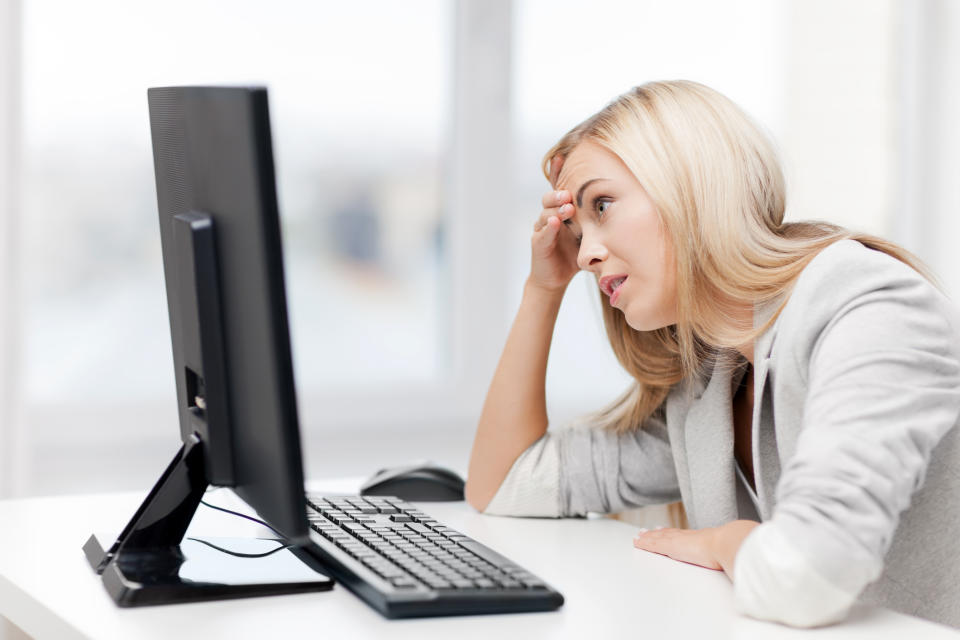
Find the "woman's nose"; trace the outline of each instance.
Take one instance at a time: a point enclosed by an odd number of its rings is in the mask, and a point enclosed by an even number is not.
[[[608,253],[604,245],[600,242],[592,234],[588,237],[586,233],[582,239],[577,258],[578,267],[582,270],[588,270],[602,263],[608,257]]]

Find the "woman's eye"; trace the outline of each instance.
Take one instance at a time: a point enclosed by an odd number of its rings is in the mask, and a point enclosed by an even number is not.
[[[598,200],[594,204],[594,208],[599,217],[605,214],[611,202],[607,200]]]

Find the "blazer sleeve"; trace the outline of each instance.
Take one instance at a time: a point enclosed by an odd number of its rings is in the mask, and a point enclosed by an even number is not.
[[[776,490],[776,506],[770,520],[756,528],[741,546],[735,561],[734,580],[738,607],[749,615],[805,627],[826,624],[842,619],[863,589],[882,574],[884,556],[891,545],[901,514],[909,507],[912,495],[921,487],[934,448],[957,423],[960,412],[960,335],[955,309],[924,278],[905,265],[884,256],[857,270],[830,274],[834,280],[820,285],[837,288],[836,281],[859,282],[831,316],[824,318],[808,340],[793,343],[808,350],[809,367],[802,425],[793,457],[786,463]],[[809,291],[807,308],[815,326],[818,312],[816,297]]]
[[[677,501],[680,495],[662,406],[638,430],[621,434],[588,423],[549,431],[519,456],[484,513],[498,515],[554,517],[583,516],[590,512],[609,513],[640,506]]]

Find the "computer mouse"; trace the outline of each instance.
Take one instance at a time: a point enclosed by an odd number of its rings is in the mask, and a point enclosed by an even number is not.
[[[400,467],[382,469],[364,483],[360,490],[361,495],[394,496],[409,501],[457,501],[464,500],[464,481],[457,473],[430,462],[424,462]]]

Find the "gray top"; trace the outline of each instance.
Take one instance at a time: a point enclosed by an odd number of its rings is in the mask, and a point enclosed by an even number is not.
[[[949,301],[908,265],[849,239],[825,248],[803,271],[776,323],[754,345],[755,386],[752,437],[757,506],[761,527],[785,540],[817,579],[859,600],[960,627],[960,457],[960,319]],[[486,512],[514,515],[569,516],[606,512],[682,499],[693,528],[712,527],[746,516],[738,510],[738,482],[733,448],[732,393],[743,370],[717,364],[705,379],[685,381],[673,388],[663,406],[639,430],[621,436],[589,425],[550,431],[519,458]],[[802,580],[783,579],[776,587],[757,590],[782,603],[803,600]],[[737,557],[737,568],[759,565],[749,552],[750,535]],[[756,309],[755,326],[767,320],[778,304]],[[816,612],[815,602],[807,621],[836,619],[834,613]],[[753,615],[764,616],[762,603],[753,605]]]

